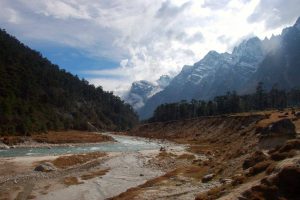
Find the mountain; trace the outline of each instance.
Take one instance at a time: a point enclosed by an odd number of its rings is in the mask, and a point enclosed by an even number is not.
[[[285,89],[300,88],[300,30],[300,19],[299,17],[294,26],[284,29],[281,34],[277,39],[275,48],[266,55],[264,59],[261,63],[258,69],[248,81],[245,85],[243,92],[253,92],[258,82],[263,82],[265,87],[267,90],[271,89],[274,84],[276,84],[278,88]]]
[[[228,91],[236,91],[241,94],[245,94],[254,92],[256,87],[259,82],[263,82],[266,89],[269,90],[275,85],[282,89],[300,88],[300,19],[299,17],[294,26],[284,29],[281,35],[262,40],[256,37],[251,38],[242,42],[230,53],[219,53],[215,51],[210,51],[203,59],[191,66],[184,66],[181,71],[171,82],[166,88],[149,98],[143,107],[138,110],[141,119],[145,119],[151,117],[155,108],[159,105],[165,103],[177,102],[181,100],[201,99],[206,100],[212,99],[216,96],[224,95]]]
[[[143,80],[139,81],[133,82],[129,91],[125,96],[124,98],[127,103],[133,106],[134,109],[137,110],[143,106],[148,99],[158,92],[162,90],[170,84],[171,78],[167,75],[162,75],[158,80],[153,83],[148,81]]]
[[[49,130],[56,130],[75,129],[84,130],[88,128],[89,123],[103,130],[114,130],[127,129],[133,126],[137,121],[137,117],[130,105],[124,103],[119,97],[115,96],[111,93],[103,91],[101,87],[96,87],[89,84],[86,80],[82,80],[53,64],[39,53],[31,49],[20,42],[15,38],[6,33],[4,30],[0,30],[0,134],[30,134],[36,132],[45,132]]]
[[[191,66],[184,66],[181,71],[171,82],[165,89],[151,97],[146,103],[138,112],[141,118],[144,119],[151,117],[154,110],[157,106],[164,103],[177,102],[184,99],[186,100],[199,99],[207,100],[219,95],[223,95],[228,91],[239,90],[241,85],[247,82],[248,78],[253,74],[264,57],[265,51],[263,42],[256,37],[243,41],[243,42],[233,50],[232,54],[228,53],[219,53],[215,51],[210,51],[203,59]]]

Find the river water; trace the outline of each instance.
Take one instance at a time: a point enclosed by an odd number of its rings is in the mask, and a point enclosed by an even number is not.
[[[143,138],[127,136],[123,136],[107,134],[113,137],[117,142],[98,143],[96,144],[77,146],[79,145],[73,146],[65,146],[46,148],[48,147],[34,148],[24,148],[4,149],[0,149],[0,157],[8,157],[29,156],[53,155],[57,155],[71,153],[84,153],[97,151],[110,152],[131,152],[143,150],[151,150],[160,148],[160,142]]]

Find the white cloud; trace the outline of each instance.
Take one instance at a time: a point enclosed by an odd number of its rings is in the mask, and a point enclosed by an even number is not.
[[[262,38],[269,36],[273,33],[278,33],[283,26],[291,25],[298,16],[299,6],[298,0],[287,1],[283,0],[220,0],[132,0],[128,1],[118,0],[101,1],[97,0],[49,0],[45,1],[35,0],[1,0],[0,4],[2,11],[0,15],[0,22],[6,28],[13,30],[17,37],[28,40],[54,43],[80,49],[90,57],[103,58],[119,62],[120,66],[114,69],[98,70],[91,71],[87,68],[81,70],[87,75],[93,75],[89,81],[97,85],[102,85],[104,89],[114,91],[119,94],[131,85],[132,81],[144,79],[153,81],[163,74],[177,74],[185,64],[192,64],[202,58],[208,51],[213,49],[221,52],[230,50],[242,38],[256,35]]]

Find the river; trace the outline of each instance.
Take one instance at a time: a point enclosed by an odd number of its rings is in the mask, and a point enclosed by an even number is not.
[[[111,142],[99,143],[87,145],[78,145],[74,146],[70,145],[62,146],[54,146],[50,148],[46,147],[40,147],[32,148],[28,147],[5,149],[0,149],[0,157],[9,157],[32,156],[55,155],[65,154],[84,153],[97,151],[110,152],[131,152],[143,150],[148,150],[157,149],[160,147],[160,143],[158,140],[156,141],[138,137],[124,136],[116,135],[104,133],[113,137],[117,142]]]

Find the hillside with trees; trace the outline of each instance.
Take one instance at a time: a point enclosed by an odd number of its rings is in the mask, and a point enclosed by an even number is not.
[[[124,103],[119,97],[115,96],[110,92],[103,91],[102,87],[96,87],[90,84],[85,80],[81,80],[77,77],[53,64],[39,53],[26,46],[10,35],[4,30],[0,30],[0,134],[29,134],[37,132],[46,132],[49,130],[65,130],[69,129],[86,130],[90,127],[94,126],[103,130],[124,130],[133,126],[137,121],[137,117],[130,105]]]
[[[300,107],[300,89],[294,89],[287,91],[278,89],[277,85],[274,85],[269,92],[264,88],[264,84],[261,82],[257,85],[255,94],[243,95],[237,95],[236,91],[229,92],[225,95],[215,97],[213,100],[207,101],[199,101],[194,99],[189,102],[184,100],[176,103],[163,104],[157,107],[154,113],[153,117],[148,120],[150,122],[160,122],[193,118],[204,116],[208,116],[219,115],[243,112],[258,111],[269,109],[282,109],[288,107]]]

